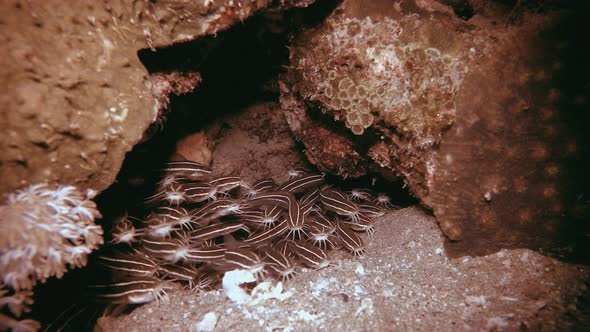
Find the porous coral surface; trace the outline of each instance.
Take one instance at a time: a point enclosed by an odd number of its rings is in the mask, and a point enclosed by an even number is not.
[[[306,99],[324,101],[355,135],[362,135],[365,129],[372,126],[376,115],[388,126],[395,127],[401,136],[411,136],[419,148],[429,148],[439,140],[443,129],[451,123],[454,117],[456,92],[469,68],[461,58],[465,55],[453,49],[460,41],[450,40],[445,43],[437,39],[435,44],[432,39],[449,37],[449,29],[442,19],[437,19],[436,27],[432,27],[411,16],[403,16],[398,19],[391,18],[375,21],[370,17],[329,19],[320,30],[298,36],[302,43],[300,53],[297,43],[292,52],[293,67],[304,69],[305,76],[298,77],[298,92]],[[439,28],[435,37],[429,29]]]

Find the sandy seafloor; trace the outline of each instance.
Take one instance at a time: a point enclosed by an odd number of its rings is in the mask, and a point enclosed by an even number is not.
[[[464,257],[450,260],[445,254],[442,234],[434,219],[417,207],[410,207],[389,213],[378,219],[375,235],[367,237],[367,254],[357,259],[341,251],[333,256],[333,266],[317,271],[301,271],[295,278],[284,284],[283,295],[292,293],[278,300],[274,298],[237,305],[227,298],[222,290],[197,293],[186,290],[170,291],[168,303],[151,303],[140,307],[125,316],[100,318],[94,330],[101,331],[382,331],[553,331],[584,330],[590,326],[579,319],[586,314],[580,312],[579,298],[586,290],[589,277],[588,267],[567,264],[526,249],[504,250],[485,257]]]

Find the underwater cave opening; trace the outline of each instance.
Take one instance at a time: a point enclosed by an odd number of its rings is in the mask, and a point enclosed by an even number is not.
[[[125,211],[132,215],[141,216],[146,214],[144,199],[153,194],[165,163],[176,152],[178,140],[201,131],[207,139],[205,146],[211,150],[213,162],[220,157],[226,164],[232,159],[215,153],[225,151],[221,147],[230,145],[233,139],[245,137],[231,134],[237,129],[253,128],[257,135],[256,141],[236,142],[235,150],[253,142],[263,143],[275,133],[289,134],[276,128],[277,119],[281,120],[277,82],[282,69],[289,62],[288,39],[291,28],[277,26],[278,22],[267,17],[257,16],[236,27],[209,37],[153,51],[146,49],[138,51],[138,55],[150,73],[169,72],[199,72],[203,82],[191,93],[180,96],[170,96],[170,105],[160,125],[154,127],[148,139],[134,147],[127,157],[115,183],[96,199],[103,216],[102,223],[107,233],[113,220]],[[72,270],[61,279],[52,278],[47,283],[37,286],[35,294],[34,316],[50,330],[90,330],[103,308],[94,306],[88,296],[87,287],[90,280],[94,280],[98,273],[91,257],[89,267]],[[415,200],[401,182],[389,182],[377,177],[366,176],[358,179],[343,179],[326,174],[326,182],[336,185],[344,190],[355,188],[370,188],[375,192],[384,192],[394,198],[394,205],[405,206],[416,204]],[[301,27],[301,21],[311,22],[321,20],[331,8],[317,7],[289,14],[295,26]],[[277,143],[274,147],[294,148],[301,159],[292,159],[313,170],[313,166],[306,163],[304,154],[305,146],[294,138],[280,136],[291,143],[283,145]],[[578,167],[580,175],[575,177],[581,186],[586,186],[589,173],[582,167]],[[269,175],[266,171],[259,174],[252,173],[252,167],[247,167],[248,176],[261,177]],[[572,122],[581,128],[589,122],[576,118]],[[585,307],[587,317],[589,296],[585,294]],[[588,231],[576,233],[577,237],[587,237]],[[270,169],[274,166],[273,159],[265,162]],[[584,155],[582,165],[587,165],[588,155]],[[279,159],[283,158],[280,150],[274,150]],[[587,258],[587,250],[579,250],[580,254]],[[572,86],[584,86],[568,82]],[[587,198],[580,195],[579,200]],[[95,259],[99,252],[92,255]],[[246,124],[238,124],[243,120]]]
[[[132,216],[145,216],[148,211],[144,203],[146,198],[153,194],[165,164],[175,154],[179,140],[202,132],[206,138],[203,149],[213,148],[213,163],[216,157],[214,147],[219,144],[216,139],[226,140],[226,146],[234,139],[231,135],[235,122],[244,119],[259,137],[252,142],[263,142],[274,134],[279,135],[272,149],[292,149],[289,161],[293,166],[303,166],[313,172],[314,168],[304,157],[305,146],[290,135],[287,125],[280,112],[278,82],[280,73],[289,62],[288,38],[299,29],[319,23],[341,2],[324,2],[274,15],[256,15],[238,25],[214,35],[156,50],[145,49],[138,51],[138,56],[150,74],[175,72],[184,73],[198,73],[202,79],[193,92],[178,96],[171,94],[168,108],[155,125],[146,132],[146,139],[131,150],[127,155],[114,184],[95,199],[103,216],[101,223],[105,231],[105,243],[109,240],[108,234],[113,220],[126,213]],[[88,266],[68,273],[61,279],[53,278],[35,288],[34,316],[49,330],[91,330],[97,318],[103,314],[104,306],[95,304],[88,291],[88,284],[102,277],[96,267],[96,257],[101,254],[101,249],[91,255]],[[366,188],[389,195],[397,206],[407,206],[417,203],[401,181],[391,182],[382,179],[377,175],[345,180],[326,174],[326,182],[347,190],[354,188]],[[269,165],[265,174],[256,174],[251,170],[247,176],[261,178],[270,174],[273,165]],[[280,159],[283,152],[276,150],[276,156]]]

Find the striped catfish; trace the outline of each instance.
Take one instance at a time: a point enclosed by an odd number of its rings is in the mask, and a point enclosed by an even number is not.
[[[186,201],[186,198],[182,183],[172,183],[155,194],[147,198],[146,201],[147,204],[152,204],[162,202],[166,202],[172,205],[177,206]]]
[[[304,264],[311,268],[318,269],[324,268],[330,265],[330,262],[325,251],[317,247],[312,246],[299,241],[291,242],[291,247],[297,256],[297,257],[301,259]]]
[[[289,230],[288,223],[286,219],[284,219],[275,226],[268,229],[262,232],[252,234],[243,241],[243,246],[256,246],[265,243],[271,242],[280,239],[281,235]]]
[[[184,183],[183,188],[185,193],[186,201],[190,203],[197,203],[214,199],[218,189],[207,182],[193,182],[191,183]]]
[[[303,214],[306,216],[313,210],[315,203],[319,201],[319,188],[316,187],[309,191],[304,194],[300,199],[300,204]]]
[[[244,208],[244,204],[239,201],[230,199],[220,199],[215,201],[208,203],[200,208],[191,211],[191,215],[195,218],[194,219],[197,223],[202,226],[206,226],[211,221],[217,218],[231,214],[237,213],[241,213]]]
[[[310,188],[317,187],[323,183],[324,179],[322,175],[309,174],[311,175],[305,175],[301,177],[291,180],[277,187],[276,191],[287,191],[291,193],[296,193],[304,191]]]
[[[270,247],[265,247],[263,251],[268,266],[271,271],[275,274],[282,280],[287,280],[291,278],[295,275],[296,271],[296,266],[292,258]]]
[[[258,277],[262,277],[264,271],[265,263],[259,255],[254,251],[250,249],[246,248],[240,248],[236,249],[228,250],[225,252],[223,265],[226,269],[230,270],[237,269],[244,269],[249,271]]]
[[[336,221],[327,216],[325,212],[320,209],[319,209],[312,212],[311,215],[315,222],[320,224],[325,228],[334,228],[335,230],[336,225]]]
[[[267,215],[266,212],[255,210],[251,211],[238,215],[238,219],[243,222],[249,225],[254,227],[256,229],[260,228],[267,229],[273,226],[276,222],[280,220],[279,217],[282,211],[279,209],[271,211],[274,215]]]
[[[217,192],[221,193],[225,193],[230,191],[235,188],[242,186],[247,187],[247,186],[241,178],[237,176],[225,176],[216,178],[209,181],[209,183]]]
[[[194,247],[187,250],[186,257],[187,262],[192,264],[199,263],[212,263],[217,262],[223,259],[225,255],[227,249],[214,245],[215,246],[199,247]]]
[[[373,196],[370,191],[363,189],[353,189],[348,192],[348,196],[353,200],[359,202],[365,202],[369,201],[373,199]]]
[[[105,284],[93,285],[87,286],[96,292],[95,296],[98,300],[121,304],[141,304],[153,301],[162,302],[168,302],[167,290],[173,289],[173,286],[169,283],[158,279],[152,276],[132,276],[127,278]]]
[[[376,196],[376,198],[371,202],[374,204],[380,207],[387,209],[396,207],[391,201],[391,199],[387,194],[381,193]]]
[[[172,237],[172,234],[181,229],[181,227],[177,226],[175,222],[160,222],[148,223],[149,219],[146,223],[147,227],[143,230],[145,235],[144,236],[163,239]]]
[[[372,218],[376,217],[380,217],[384,215],[385,214],[385,210],[383,208],[373,204],[364,203],[359,205],[362,214]]]
[[[195,280],[198,276],[198,272],[197,269],[191,266],[184,266],[176,264],[165,263],[158,266],[158,276],[166,280],[183,282],[188,284],[188,288],[192,290],[196,288]]]
[[[340,221],[337,221],[336,233],[338,236],[339,242],[343,247],[349,251],[355,256],[363,256],[366,250],[364,243],[358,234],[357,234],[344,223]]]
[[[157,270],[158,264],[148,256],[138,252],[125,252],[115,251],[107,254],[98,256],[98,263],[103,266],[108,268],[119,274],[150,276],[155,274]]]
[[[306,224],[306,229],[308,236],[309,241],[313,242],[313,244],[323,249],[326,249],[330,247],[334,247],[333,239],[333,235],[335,231],[336,227],[334,226],[327,226],[316,219],[314,219]]]
[[[348,217],[355,221],[360,218],[360,210],[357,204],[351,201],[345,194],[333,189],[328,186],[323,186],[320,191],[320,200],[323,205],[326,209],[334,212],[339,215]]]
[[[297,258],[296,257],[296,256],[291,248],[290,241],[280,241],[282,242],[277,242],[272,244],[271,247],[272,248],[281,254],[291,259]]]
[[[205,273],[199,272],[193,281],[194,287],[192,290],[198,290],[196,291],[210,289],[217,281],[216,275],[212,275],[208,273]]]
[[[276,191],[262,194],[253,199],[248,202],[249,206],[270,205],[278,205],[288,209],[287,222],[289,233],[294,235],[301,235],[305,221],[301,208],[294,195],[286,191]]]
[[[196,226],[194,222],[194,218],[189,211],[182,207],[178,207],[160,206],[152,213],[148,219],[152,219],[152,218],[161,220],[165,222],[169,222],[182,229],[187,230],[192,230]]]
[[[131,244],[137,241],[139,237],[143,235],[143,230],[139,229],[134,226],[134,220],[139,224],[143,222],[135,217],[124,216],[124,217],[116,221],[111,232],[112,238],[110,241],[111,244],[121,244],[119,243]]]
[[[245,197],[252,198],[256,196],[258,194],[263,192],[270,191],[274,190],[277,186],[277,184],[271,179],[263,179],[253,183],[252,185],[245,187],[246,190]]]
[[[356,221],[345,221],[341,220],[340,222],[342,223],[349,228],[357,232],[366,232],[370,234],[374,234],[374,223],[373,219],[370,218],[365,216],[366,215],[361,214],[360,218],[355,222]]]
[[[288,170],[287,174],[289,177],[289,179],[292,179],[297,178],[306,174],[308,174],[312,172],[308,169],[303,167],[295,167]]]
[[[168,174],[172,174],[176,176],[185,177],[189,179],[194,181],[206,179],[210,176],[212,172],[211,168],[203,164],[196,162],[186,160],[182,161],[174,161],[166,163],[164,171]]]
[[[215,223],[201,228],[194,231],[190,232],[188,236],[189,240],[193,243],[198,243],[229,234],[230,234],[241,229],[250,232],[246,225],[242,222],[228,222],[226,223]]]
[[[167,239],[153,238],[142,238],[141,243],[141,250],[147,254],[153,256],[171,263],[175,263],[180,260],[186,260],[186,253],[189,248],[188,244],[185,240],[179,239]]]

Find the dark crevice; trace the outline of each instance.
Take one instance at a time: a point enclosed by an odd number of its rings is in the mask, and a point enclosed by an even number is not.
[[[47,150],[50,148],[49,144],[46,142],[34,142],[33,144],[38,147],[42,149]]]
[[[312,26],[323,21],[339,3],[339,1],[330,2],[320,1],[306,8],[295,8],[283,13],[271,13],[263,12],[250,18],[244,22],[213,36],[206,36],[193,41],[174,45],[154,52],[148,49],[140,50],[138,56],[150,73],[161,72],[198,72],[203,80],[194,92],[179,96],[170,96],[170,106],[161,122],[161,130],[150,140],[137,146],[129,153],[119,174],[117,183],[100,196],[98,200],[102,210],[112,206],[112,201],[122,202],[118,207],[112,209],[111,213],[104,211],[107,215],[120,213],[122,207],[130,208],[134,212],[141,212],[142,199],[151,193],[159,177],[162,165],[174,152],[176,142],[181,138],[209,127],[217,121],[257,102],[268,101],[278,102],[279,94],[277,83],[278,77],[289,60],[288,39],[304,27]]]
[[[446,0],[442,2],[444,3],[450,7],[451,7],[455,15],[459,18],[465,21],[469,20],[470,18],[474,16],[474,11],[469,1],[465,0]]]
[[[564,179],[563,188],[568,188],[564,202],[568,202],[565,213],[562,217],[563,223],[561,230],[563,242],[564,253],[557,252],[557,258],[573,263],[590,265],[590,244],[588,240],[590,236],[590,176],[588,170],[590,166],[590,135],[587,129],[587,125],[590,121],[587,103],[579,103],[580,99],[588,98],[590,90],[590,84],[588,80],[590,76],[590,67],[584,53],[578,47],[587,38],[578,31],[588,31],[590,24],[583,16],[590,10],[590,2],[582,2],[572,8],[577,9],[570,11],[568,15],[563,17],[554,29],[543,37],[551,46],[560,41],[564,44],[558,49],[563,69],[554,79],[555,85],[559,87],[562,94],[558,106],[562,120],[569,137],[579,151],[574,158],[563,159]]]

